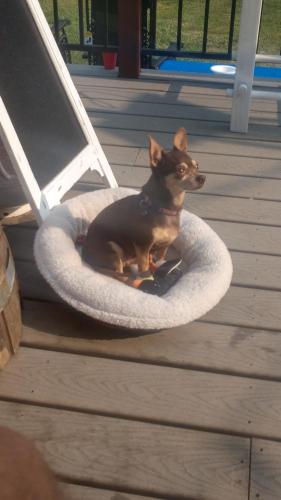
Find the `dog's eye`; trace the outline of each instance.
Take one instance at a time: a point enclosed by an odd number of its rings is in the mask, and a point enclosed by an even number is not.
[[[185,174],[186,169],[185,166],[181,165],[178,165],[176,171],[176,177],[180,178],[184,176]]]
[[[197,161],[196,160],[192,160],[192,164],[197,170],[199,167],[199,165]]]

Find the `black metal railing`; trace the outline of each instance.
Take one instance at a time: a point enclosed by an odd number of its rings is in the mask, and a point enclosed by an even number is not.
[[[211,0],[205,0],[204,10],[204,21],[203,25],[201,50],[186,50],[182,42],[183,12],[184,3],[183,0],[178,0],[177,13],[177,18],[176,41],[175,47],[170,47],[163,49],[157,48],[155,42],[153,48],[142,47],[142,55],[147,56],[177,57],[186,58],[211,59],[232,60],[232,52],[234,32],[237,0],[231,0],[231,4],[228,29],[225,31],[227,50],[223,51],[214,51],[208,50],[209,21],[210,17],[210,8]],[[156,40],[156,31],[150,36]],[[157,4],[157,0],[152,0],[153,3]],[[153,22],[154,26],[156,26],[156,22]],[[188,0],[185,4],[188,5]],[[201,0],[202,4],[204,0]],[[155,10],[155,16],[156,14],[156,8]]]
[[[142,66],[153,66],[153,58],[177,57],[186,58],[232,60],[232,52],[237,0],[231,0],[228,29],[224,29],[226,50],[222,51],[217,51],[208,50],[208,43],[211,0],[201,0],[204,10],[204,17],[201,50],[186,50],[183,41],[183,13],[184,7],[188,6],[188,0],[177,0],[177,19],[176,40],[166,48],[157,48],[157,22],[159,16],[157,0],[142,0],[142,17],[141,21],[142,31]],[[80,51],[87,55],[89,63],[100,63],[102,51],[105,47],[110,50],[116,50],[118,46],[117,25],[117,10],[118,0],[77,0],[77,21],[78,31],[77,42],[71,43],[61,32],[61,20],[59,16],[59,0],[53,0],[53,32],[65,58],[73,51]],[[89,46],[85,41],[85,34],[88,30],[92,33],[92,42]],[[218,15],[217,11],[214,15]]]

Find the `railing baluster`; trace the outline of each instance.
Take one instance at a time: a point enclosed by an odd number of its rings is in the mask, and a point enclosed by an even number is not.
[[[177,31],[177,50],[181,50],[181,46],[182,30],[182,14],[183,4],[183,0],[178,0],[178,12]]]
[[[78,4],[79,22],[79,36],[80,44],[83,45],[84,45],[84,31],[83,6],[83,0],[78,0]]]
[[[202,47],[202,52],[205,53],[206,53],[207,49],[208,33],[208,28],[209,14],[210,0],[205,0],[205,7],[204,26],[203,36]]]
[[[150,46],[153,48],[155,48],[156,44],[156,31],[157,11],[157,0],[153,0],[151,5],[150,14]]]
[[[147,10],[146,5],[145,8],[142,8],[141,17],[141,24],[142,30],[147,30],[148,25],[148,21]]]
[[[59,21],[58,4],[58,0],[53,0],[53,9],[54,27],[54,33],[57,44],[59,41]]]
[[[232,48],[233,42],[234,26],[236,10],[236,0],[232,0],[231,10],[230,21],[229,35],[228,42],[228,56],[230,60],[232,57]]]
[[[108,47],[109,41],[109,13],[108,8],[109,10],[108,0],[106,0],[105,3],[105,31],[106,37],[105,46]]]
[[[89,0],[85,0],[85,9],[86,21],[87,29],[89,32],[91,28],[90,13],[90,9]]]

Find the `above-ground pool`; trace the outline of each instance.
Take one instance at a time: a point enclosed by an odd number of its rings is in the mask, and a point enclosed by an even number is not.
[[[197,73],[214,74],[210,67],[214,65],[214,62],[206,63],[208,62],[190,61],[184,61],[173,59],[166,59],[160,64],[159,69],[162,71],[185,72],[190,73]],[[256,66],[254,73],[255,77],[260,78],[281,78],[281,67],[261,66]]]

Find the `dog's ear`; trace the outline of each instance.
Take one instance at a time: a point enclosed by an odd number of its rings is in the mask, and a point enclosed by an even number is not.
[[[179,128],[174,137],[173,144],[174,149],[181,150],[179,151],[187,152],[188,146],[188,140],[186,130],[182,127],[183,128]]]
[[[149,152],[150,166],[153,167],[157,167],[162,157],[163,152],[163,148],[150,136],[148,136],[149,144]]]

